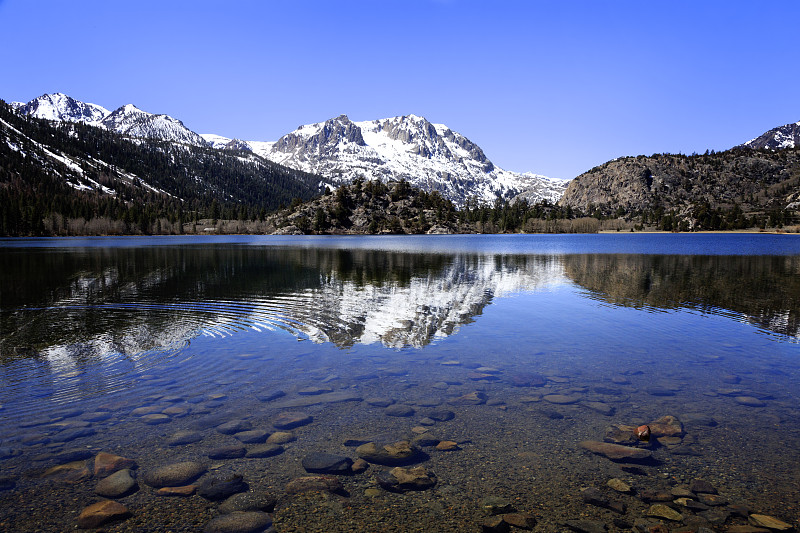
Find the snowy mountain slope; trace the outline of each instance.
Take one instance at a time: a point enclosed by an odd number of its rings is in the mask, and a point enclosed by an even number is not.
[[[469,198],[476,198],[481,202],[491,203],[499,196],[510,200],[526,190],[533,201],[547,199],[554,202],[559,199],[565,187],[565,182],[531,174],[519,174],[498,168],[488,159],[480,148],[462,135],[441,124],[432,124],[424,118],[413,115],[353,123],[345,114],[321,123],[305,125],[279,139],[265,156],[275,162],[297,169],[318,174],[330,180],[333,184],[350,182],[356,178],[391,180],[405,179],[411,184],[424,190],[436,190],[458,205],[464,205]]]
[[[201,146],[207,146],[206,142],[201,136],[185,127],[181,121],[167,115],[148,113],[131,104],[124,105],[113,112],[95,104],[81,102],[61,93],[43,95],[25,104],[17,102],[11,105],[21,113],[48,120],[74,122],[82,122],[107,129],[116,133],[133,137],[149,138]]]
[[[546,198],[552,202],[559,201],[567,182],[529,173],[522,174],[504,170],[495,166],[478,146],[462,135],[441,124],[433,124],[422,117],[412,115],[353,123],[345,114],[321,123],[305,125],[273,142],[245,141],[209,134],[199,135],[185,127],[181,121],[169,116],[148,113],[129,103],[111,112],[100,106],[80,102],[68,96],[58,93],[41,96],[25,104],[14,104],[19,112],[57,121],[80,121],[131,137],[158,139],[172,142],[230,150],[248,150],[273,162],[295,169],[320,175],[328,183],[334,186],[349,182],[359,177],[384,181],[405,179],[414,186],[429,191],[436,190],[461,207],[471,198],[483,203],[492,203],[499,197],[511,200],[521,195],[532,203]]]
[[[34,99],[27,103],[15,102],[10,104],[22,113],[38,118],[55,121],[62,121],[96,123],[110,113],[107,109],[95,104],[81,102],[62,93],[46,94]]]
[[[777,150],[790,148],[794,148],[800,146],[800,122],[797,122],[774,128],[751,140],[740,146],[756,149],[764,149]]]
[[[102,119],[100,124],[112,131],[128,136],[158,139],[201,146],[205,146],[206,142],[201,136],[185,127],[183,123],[179,120],[164,114],[153,114],[145,112],[130,103],[117,109]]]

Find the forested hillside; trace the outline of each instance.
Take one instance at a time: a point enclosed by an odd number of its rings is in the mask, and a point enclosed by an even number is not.
[[[155,140],[125,137],[98,127],[77,123],[57,123],[20,115],[4,102],[0,103],[0,236],[138,233],[182,233],[186,222],[223,219],[246,221],[264,220],[267,214],[297,198],[308,199],[318,194],[319,177],[278,165],[249,152],[226,151]]]

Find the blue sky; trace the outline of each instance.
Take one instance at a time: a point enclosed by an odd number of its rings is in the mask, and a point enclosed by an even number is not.
[[[614,157],[661,152],[699,152],[730,148],[771,128],[800,120],[799,2],[679,1],[666,2],[393,0],[349,1],[233,1],[127,0],[79,1],[0,0],[0,99],[25,102],[47,92],[59,92],[112,109],[130,102],[149,112],[171,114],[195,131],[253,140],[274,140],[304,123],[318,122],[344,113],[354,120],[368,120],[412,113],[445,124],[479,144],[496,166],[569,179]]]

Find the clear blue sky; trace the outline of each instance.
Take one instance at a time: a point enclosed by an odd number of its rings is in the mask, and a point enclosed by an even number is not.
[[[274,140],[301,124],[321,121],[344,113],[356,121],[414,113],[445,124],[479,144],[496,166],[569,179],[611,158],[626,155],[727,149],[778,125],[800,121],[800,1],[736,1],[604,2],[596,1],[332,0],[238,1],[120,0],[80,1],[0,0],[0,99],[25,102],[47,92],[59,92],[112,109],[130,102],[149,112],[170,114],[195,131],[253,140]]]

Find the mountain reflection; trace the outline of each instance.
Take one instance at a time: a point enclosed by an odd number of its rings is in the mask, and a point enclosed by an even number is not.
[[[459,253],[408,253],[383,251],[222,245],[205,247],[195,245],[72,249],[0,249],[0,296],[0,363],[27,358],[45,358],[51,363],[71,363],[116,355],[132,360],[147,350],[181,346],[198,335],[225,336],[239,332],[281,329],[316,342],[331,342],[340,347],[376,343],[391,347],[420,347],[452,334],[475,319],[494,298],[525,291],[534,291],[572,281],[588,290],[591,297],[616,305],[659,309],[692,308],[714,313],[733,314],[782,335],[797,337],[800,290],[800,258],[789,256],[535,255],[502,255]]]
[[[736,317],[779,334],[797,338],[800,327],[800,258],[795,256],[727,256],[608,254],[562,256],[565,274],[576,283],[590,291],[591,297],[616,305],[638,308],[673,309],[686,308]]]

